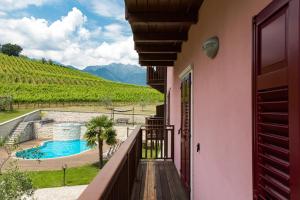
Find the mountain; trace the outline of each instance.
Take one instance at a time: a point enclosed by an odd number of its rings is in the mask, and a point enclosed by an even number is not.
[[[126,65],[118,63],[113,63],[109,65],[99,66],[90,66],[86,67],[83,71],[103,78],[106,79],[117,82],[126,83],[144,86],[146,85],[146,68],[137,66],[138,65]]]
[[[122,102],[139,102],[142,98],[146,98],[150,101],[163,101],[163,96],[159,92],[149,87],[113,82],[82,71],[73,69],[68,67],[63,67],[56,64],[43,63],[37,60],[33,60],[21,57],[8,56],[0,53],[0,96],[13,96],[14,102],[17,103],[39,103],[74,102],[95,102],[100,103],[105,101]],[[114,71],[107,70],[107,75],[114,76]],[[118,68],[120,74],[126,73],[119,68]],[[134,80],[136,75],[130,77]]]

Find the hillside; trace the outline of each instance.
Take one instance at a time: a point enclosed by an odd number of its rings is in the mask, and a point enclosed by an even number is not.
[[[162,101],[163,99],[162,95],[158,92],[148,87],[144,87],[117,83],[100,78],[81,71],[56,65],[43,64],[42,62],[19,57],[10,57],[0,53],[0,96],[13,95],[15,102],[25,103],[42,102],[98,102],[102,100],[110,98],[112,101],[119,102],[138,102],[142,98],[146,98],[152,101]]]
[[[117,82],[134,84],[139,85],[145,86],[146,84],[146,68],[137,66],[135,65],[125,65],[118,63],[111,63],[113,64],[102,66],[92,66],[86,67],[83,71],[90,73],[103,78]]]

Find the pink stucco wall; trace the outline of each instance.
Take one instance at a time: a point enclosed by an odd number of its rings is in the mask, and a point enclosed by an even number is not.
[[[193,25],[189,33],[189,40],[183,44],[183,48],[173,69],[168,68],[168,86],[171,90],[171,124],[175,124],[176,132],[180,126],[180,85],[179,74],[187,67],[193,64],[193,102],[193,139],[192,143],[193,159],[192,175],[193,179],[193,200],[252,200],[252,124],[251,93],[252,17],[260,12],[272,0],[205,0],[199,12],[199,21],[197,25]],[[201,50],[201,43],[213,35],[219,36],[220,42],[220,52],[214,60],[209,59]],[[180,169],[180,135],[175,134],[175,163],[178,170]],[[196,145],[199,141],[201,148],[200,153],[196,153]]]

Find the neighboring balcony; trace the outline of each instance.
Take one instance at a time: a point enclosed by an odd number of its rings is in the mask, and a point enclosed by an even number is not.
[[[146,125],[149,127],[156,126],[163,126],[164,124],[164,118],[160,117],[149,117],[144,121],[146,121]]]
[[[155,89],[156,89],[161,92],[164,93],[165,86],[165,82],[167,73],[167,68],[165,67],[160,67],[148,66],[147,69],[147,84]]]
[[[180,180],[178,173],[173,163],[174,155],[174,126],[155,125],[149,126],[137,127],[110,160],[106,164],[96,177],[79,198],[80,200],[113,199],[111,200],[162,199],[188,199]]]

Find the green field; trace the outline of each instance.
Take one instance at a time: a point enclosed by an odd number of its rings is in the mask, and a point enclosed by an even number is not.
[[[0,96],[13,96],[15,103],[44,103],[67,102],[98,102],[107,100],[108,98],[114,102],[138,102],[143,98],[150,102],[156,102],[163,101],[163,95],[151,88],[126,84],[117,83],[100,78],[81,71],[57,65],[44,64],[40,61],[36,61],[25,58],[17,57],[10,57],[0,53]]]
[[[89,184],[97,174],[99,171],[98,165],[97,164],[93,164],[91,165],[86,165],[86,166],[70,168],[66,170],[66,185],[68,186],[83,185]],[[31,179],[32,179],[34,187],[39,188],[60,187],[63,186],[63,171],[61,170],[56,170],[54,171],[46,171],[28,172]]]
[[[17,110],[2,112],[0,112],[0,123],[4,122],[17,117],[25,114],[29,112],[33,111],[33,109],[19,109],[21,110]]]

